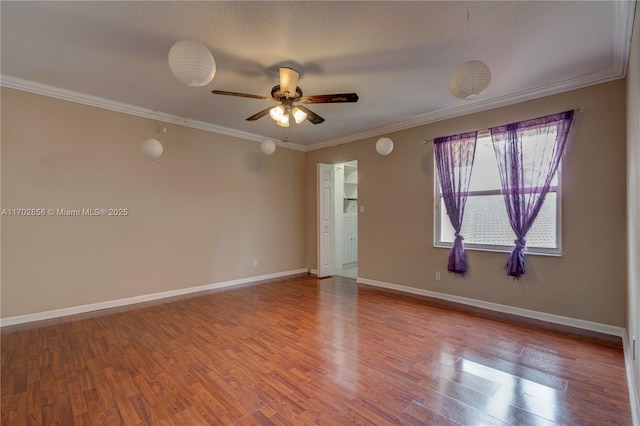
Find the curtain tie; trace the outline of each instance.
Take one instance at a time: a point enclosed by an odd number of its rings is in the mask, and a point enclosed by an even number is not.
[[[520,238],[522,239],[515,239],[514,242],[517,248],[522,249],[524,249],[526,246],[526,239],[524,238]]]
[[[456,232],[454,235],[456,239],[464,240],[464,238],[460,233]]]

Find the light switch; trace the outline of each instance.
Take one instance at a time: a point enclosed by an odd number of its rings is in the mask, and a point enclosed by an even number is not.
[[[364,213],[365,209],[365,207],[366,206],[362,205],[360,207],[360,213]]]

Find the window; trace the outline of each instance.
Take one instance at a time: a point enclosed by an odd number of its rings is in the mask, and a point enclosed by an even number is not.
[[[513,249],[515,236],[509,222],[501,189],[500,177],[490,134],[486,132],[479,132],[476,146],[475,157],[461,231],[466,249],[509,252]],[[561,221],[560,168],[558,168],[539,214],[527,236],[527,253],[561,255]],[[447,216],[437,179],[436,167],[434,167],[436,183],[435,210],[435,247],[451,247],[454,239],[454,231]],[[533,143],[528,147],[525,139],[523,143],[525,163],[527,157],[534,158],[540,155],[545,155],[546,150]],[[553,145],[555,137],[555,132],[547,140]]]

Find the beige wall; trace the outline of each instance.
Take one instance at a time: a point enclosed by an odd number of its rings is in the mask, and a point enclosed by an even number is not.
[[[626,327],[630,343],[636,340],[636,359],[632,362],[636,391],[636,397],[640,397],[640,346],[640,7],[637,3],[627,79],[627,150],[628,208],[628,266],[628,315]],[[636,401],[636,407],[640,407],[640,401]]]
[[[444,293],[622,327],[626,319],[626,186],[625,81],[619,80],[613,82],[418,127],[390,134],[395,144],[394,152],[385,157],[379,156],[374,148],[377,137],[306,153],[306,265],[316,269],[316,163],[321,162],[332,163],[357,159],[359,169],[359,204],[365,206],[365,213],[359,214],[359,277],[384,282]],[[553,257],[528,255],[526,259],[527,274],[517,282],[505,274],[506,253],[468,251],[469,272],[465,279],[446,273],[448,249],[433,248],[433,153],[431,144],[423,145],[420,140],[485,128],[571,109],[580,106],[586,110],[576,116],[563,165],[563,257]],[[435,281],[435,271],[442,271],[442,281]]]
[[[129,297],[302,268],[316,269],[316,163],[359,160],[359,199],[367,211],[359,216],[359,277],[619,326],[626,326],[626,182],[625,81],[614,82],[393,133],[395,150],[385,158],[374,152],[375,138],[306,153],[280,149],[271,157],[262,156],[257,143],[174,125],[167,134],[157,135],[154,121],[8,89],[2,88],[2,208],[129,208],[129,217],[86,217],[2,218],[2,318]],[[447,249],[433,248],[433,146],[420,144],[422,139],[479,129],[578,107],[587,110],[577,115],[564,162],[563,257],[527,256],[527,274],[517,283],[503,273],[507,254],[468,251],[470,270],[465,279],[446,274]],[[140,140],[156,135],[165,144],[165,154],[152,166],[139,151]],[[442,281],[434,281],[435,271],[442,271]]]
[[[155,133],[159,122],[14,90],[3,88],[1,122],[2,208],[128,208],[128,217],[2,217],[2,318],[118,299],[304,268],[304,153],[280,148],[271,156],[262,156],[258,143],[174,125],[164,134]],[[140,152],[140,142],[149,137],[161,139],[165,148],[164,155],[152,165]],[[253,259],[258,260],[258,268],[252,267]]]

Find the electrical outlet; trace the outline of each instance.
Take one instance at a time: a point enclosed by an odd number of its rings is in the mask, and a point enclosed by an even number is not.
[[[253,260],[253,266],[254,268],[258,266],[258,262],[257,260]]]
[[[441,275],[440,271],[436,271],[435,275],[435,279],[438,281],[442,280],[441,279]]]

